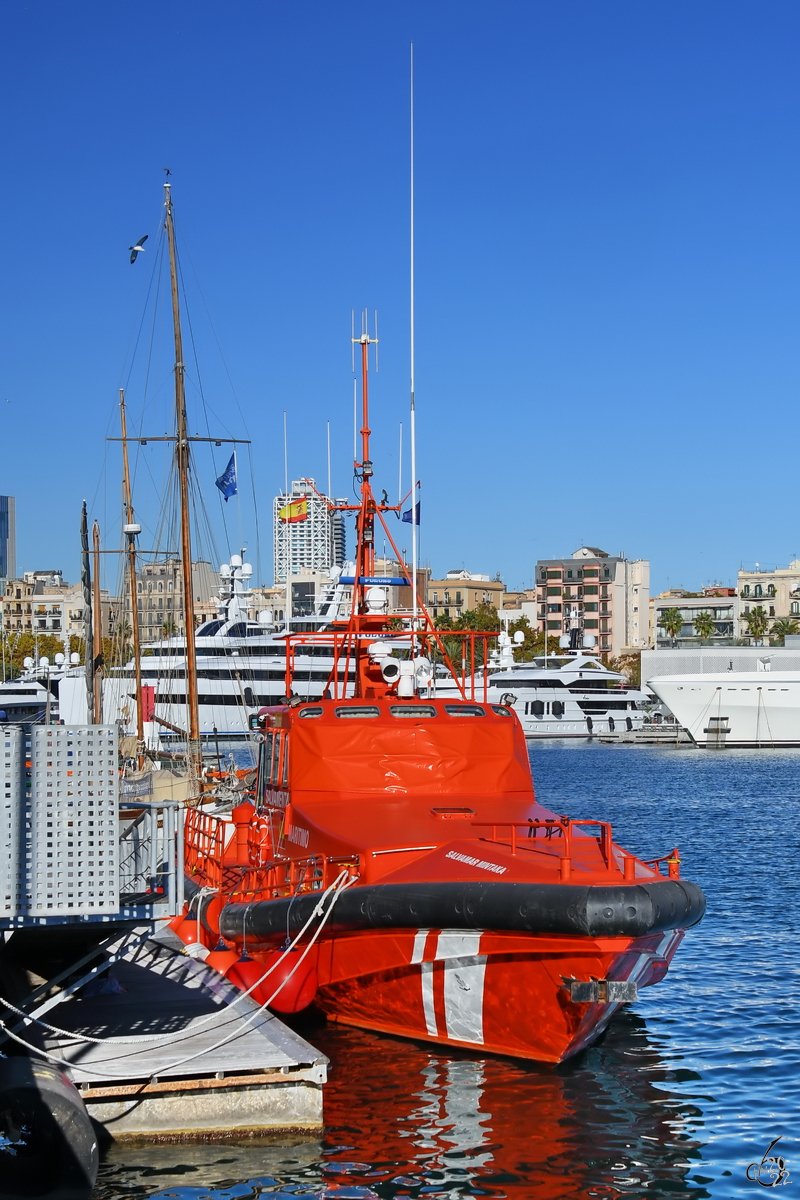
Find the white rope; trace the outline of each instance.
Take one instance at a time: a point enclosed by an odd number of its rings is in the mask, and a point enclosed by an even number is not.
[[[140,1046],[160,1042],[167,1037],[173,1042],[193,1038],[201,1028],[215,1020],[219,1015],[218,1010],[180,1033],[159,1034],[148,1038],[143,1036],[97,1038],[62,1029],[27,1013],[0,996],[0,1003],[29,1022],[39,1025],[51,1032],[77,1042],[83,1042],[99,1045],[120,1045],[133,1044]],[[320,924],[308,943],[300,958],[275,992],[256,1010],[245,1017],[243,1023],[247,1024],[263,1012],[276,997],[300,965],[317,939],[331,914],[336,901],[343,890],[356,882],[356,877],[348,880],[346,871],[342,871],[335,881],[325,890],[305,924],[285,950],[284,954],[292,951],[316,917],[321,916]],[[50,1055],[22,1039],[0,1019],[0,1029],[20,1044],[63,1066],[73,1065],[67,1060]],[[245,992],[239,992],[229,1004],[230,1009],[250,995],[280,964],[281,960],[277,959]],[[323,903],[332,891],[334,893],[328,911],[323,914]],[[238,1035],[237,1029],[218,1045]],[[171,1065],[180,1065],[187,1059]],[[209,1050],[217,1049],[216,1045]]]
[[[210,1047],[198,1051],[191,1055],[173,1062],[166,1068],[162,1069],[159,1073],[163,1074],[165,1070],[172,1071],[176,1067],[185,1065],[203,1055],[212,1053],[240,1035],[246,1025],[248,1025],[268,1007],[277,996],[302,963],[313,945],[321,933],[324,926],[332,913],[335,901],[344,890],[356,882],[356,878],[349,880],[345,880],[340,888],[336,891],[331,904],[322,918],[316,931],[304,949],[298,960],[273,994],[258,1009],[243,1020],[239,1029],[234,1031]]]

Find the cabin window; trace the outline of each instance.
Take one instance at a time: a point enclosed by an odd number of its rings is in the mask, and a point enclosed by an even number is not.
[[[511,717],[511,711],[507,708],[502,706],[492,705],[492,711],[497,715],[503,717]]]
[[[274,786],[278,787],[280,779],[280,761],[282,746],[284,740],[284,736],[281,732],[276,732],[272,757],[271,772],[271,779]]]
[[[288,785],[288,773],[289,751],[289,741],[288,736],[284,735],[281,740],[283,745],[282,763],[281,774],[282,786],[285,790]]]
[[[259,768],[260,778],[265,784],[271,780],[272,769],[271,765],[274,740],[274,731],[267,731],[264,736],[264,740],[261,745],[259,757]]]
[[[389,711],[394,717],[403,718],[416,718],[437,717],[437,711],[434,705],[415,704],[417,705],[390,705]]]
[[[481,706],[468,704],[445,704],[445,710],[450,716],[475,717],[485,717],[485,711]]]
[[[340,718],[371,718],[380,716],[380,709],[376,706],[370,706],[363,705],[359,706],[339,707],[335,708],[335,715]]]
[[[298,715],[299,718],[314,718],[322,716],[324,709],[320,706],[316,706],[314,707],[306,707],[299,710]]]

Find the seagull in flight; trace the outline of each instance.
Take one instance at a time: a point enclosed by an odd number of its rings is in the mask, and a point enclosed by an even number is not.
[[[134,263],[139,253],[145,251],[144,243],[147,239],[149,235],[145,234],[132,246],[128,248],[131,250],[130,262]]]

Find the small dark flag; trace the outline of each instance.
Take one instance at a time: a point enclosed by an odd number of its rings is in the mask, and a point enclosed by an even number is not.
[[[402,517],[402,522],[413,523],[419,525],[420,523],[420,502],[419,500],[413,508],[403,512]]]

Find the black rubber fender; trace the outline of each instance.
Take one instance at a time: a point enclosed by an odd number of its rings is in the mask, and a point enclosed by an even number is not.
[[[0,1199],[5,1200],[88,1200],[96,1181],[99,1159],[97,1138],[80,1094],[68,1077],[47,1061],[22,1056],[0,1059]]]
[[[611,885],[535,884],[496,881],[442,882],[356,886],[340,894],[326,928],[334,933],[364,929],[419,928],[476,929],[596,937],[638,937],[655,932],[689,928],[702,920],[706,905],[702,889],[688,881],[662,879],[651,883]],[[297,933],[307,921],[319,899],[319,894],[304,894],[297,897],[226,905],[220,915],[220,932],[227,940],[241,940],[244,931],[246,937],[268,941],[277,936]]]

